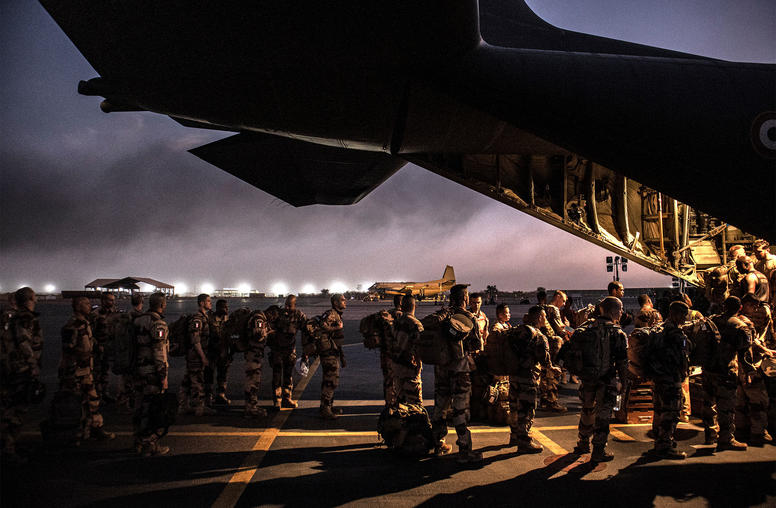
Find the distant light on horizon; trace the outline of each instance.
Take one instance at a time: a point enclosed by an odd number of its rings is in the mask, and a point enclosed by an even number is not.
[[[284,295],[288,294],[289,290],[289,286],[284,282],[280,281],[274,283],[271,287],[271,293],[277,296],[280,295]]]
[[[368,282],[362,282],[361,285],[362,291],[368,291],[368,290],[374,283],[375,282],[371,282],[367,281]]]
[[[213,284],[207,282],[200,285],[200,291],[203,293],[210,294],[214,292],[215,288]]]
[[[331,281],[329,289],[331,293],[343,293],[347,291],[348,291],[348,287],[344,282],[340,281]]]
[[[237,285],[237,289],[240,294],[249,294],[251,290],[251,286],[250,283],[242,282]]]
[[[49,284],[51,283],[44,285],[44,291],[49,294],[51,294],[55,292],[56,290],[56,286],[53,284]]]
[[[307,283],[302,286],[300,293],[305,294],[313,294],[317,292],[316,288],[315,287],[312,283]]]
[[[185,294],[189,292],[189,288],[188,285],[183,282],[178,282],[173,284],[176,293],[179,294]]]

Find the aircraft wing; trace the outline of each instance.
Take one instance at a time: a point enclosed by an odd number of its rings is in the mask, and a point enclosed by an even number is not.
[[[303,206],[315,204],[339,205],[354,204],[386,180],[406,164],[405,160],[382,153],[342,149],[257,133],[242,133],[190,150],[194,155],[281,199],[294,206]]]

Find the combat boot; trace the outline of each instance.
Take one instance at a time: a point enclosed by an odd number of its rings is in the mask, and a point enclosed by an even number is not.
[[[594,445],[593,450],[591,456],[591,462],[605,462],[613,460],[614,456],[611,452],[607,450],[605,446]]]
[[[771,443],[773,440],[771,436],[767,431],[763,431],[763,433],[758,435],[752,435],[747,443],[752,446],[762,447],[766,443]]]
[[[267,411],[263,408],[256,408],[254,409],[245,411],[245,418],[251,419],[252,418],[262,418],[267,416]]]
[[[716,430],[712,429],[706,429],[705,432],[705,439],[704,444],[708,445],[712,445],[717,443],[718,441],[718,434]]]
[[[434,456],[440,456],[449,454],[452,450],[452,446],[448,444],[443,441],[435,445],[434,452]]]
[[[331,408],[333,413],[337,415],[341,415],[343,414],[343,410],[341,407],[337,407],[333,406]]]
[[[215,410],[203,404],[204,405],[197,406],[195,409],[194,415],[197,417],[207,416],[211,416],[216,414]]]
[[[216,397],[214,401],[215,404],[220,405],[229,405],[231,404],[231,400],[227,398],[225,394],[221,393],[219,393]]]
[[[170,448],[166,446],[160,446],[157,442],[143,445],[141,456],[143,457],[147,457],[165,455],[170,452]]]
[[[651,451],[654,455],[660,458],[672,460],[683,460],[687,457],[685,452],[681,452],[677,450],[673,445],[668,447],[660,448],[655,448]]]
[[[515,446],[519,445],[520,441],[520,437],[514,434],[510,434],[509,440],[507,446],[512,447],[510,446]]]
[[[281,407],[281,398],[275,398],[273,401],[273,410],[275,411],[279,411]]]
[[[89,438],[99,441],[113,440],[116,436],[115,433],[110,432],[106,432],[103,427],[92,427],[90,430]]]
[[[573,448],[573,453],[579,455],[590,453],[591,451],[590,441],[585,439],[580,438],[577,443],[574,449]]]
[[[543,409],[553,412],[560,413],[564,413],[568,411],[567,407],[557,401],[547,402],[543,405]]]
[[[474,451],[468,447],[463,449],[459,448],[459,451],[456,457],[456,461],[460,464],[464,464],[477,463],[483,461],[483,456],[481,452]]]
[[[328,406],[321,406],[320,411],[320,417],[325,420],[333,420],[338,418],[338,415],[333,412],[331,407],[327,405]]]
[[[717,444],[716,451],[723,451],[728,450],[739,451],[743,451],[747,450],[747,444],[739,442],[732,437],[729,441],[719,442]]]
[[[517,446],[517,452],[520,453],[530,454],[539,453],[543,452],[543,447],[537,443],[533,439],[522,440],[518,441]]]
[[[290,398],[291,397],[284,397],[281,402],[281,407],[284,408],[288,408],[293,409],[298,407],[298,403]]]

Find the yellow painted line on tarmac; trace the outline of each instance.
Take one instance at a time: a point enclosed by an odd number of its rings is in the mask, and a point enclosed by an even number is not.
[[[550,439],[544,434],[536,429],[533,429],[530,433],[532,437],[538,441],[542,445],[556,455],[564,455],[568,454],[568,451]]]
[[[637,440],[629,435],[621,431],[616,428],[610,428],[610,433],[613,438],[617,441],[624,442],[633,442]]]
[[[235,506],[253,477],[274,441],[293,410],[280,410],[273,418],[268,428],[262,433],[249,454],[239,468],[237,472],[233,474],[222,492],[213,504],[213,508],[231,508]],[[319,365],[319,361],[317,358],[310,368],[308,375],[295,387],[293,397],[298,400]]]
[[[323,431],[278,431],[278,437],[373,437],[377,435],[377,431],[331,431],[327,432]]]

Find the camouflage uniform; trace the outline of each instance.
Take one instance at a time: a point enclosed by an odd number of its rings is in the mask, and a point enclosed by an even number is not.
[[[167,378],[169,365],[167,355],[169,347],[168,338],[169,330],[163,316],[155,312],[148,312],[137,317],[134,321],[135,328],[137,332],[137,351],[135,375],[135,414],[133,420],[135,443],[144,450],[150,451],[156,448],[159,440],[165,433],[167,429],[150,428],[150,409],[152,396],[164,393],[164,382]]]
[[[296,352],[296,333],[303,328],[307,320],[306,316],[298,308],[292,311],[284,307],[273,324],[274,332],[273,337],[270,343],[271,350],[269,358],[273,372],[272,379],[272,384],[275,406],[280,405],[281,399],[291,400],[293,389],[293,371],[297,357]]]
[[[108,321],[110,316],[117,313],[116,309],[101,307],[92,311],[90,318],[90,322],[93,335],[95,341],[93,355],[94,360],[93,365],[93,375],[95,388],[98,395],[101,400],[107,396],[107,392],[109,385],[109,378],[110,366],[108,354],[109,344],[109,330]]]
[[[663,322],[663,318],[658,310],[651,307],[642,307],[634,319],[634,324],[636,328],[647,327],[653,327]]]
[[[396,404],[398,388],[395,384],[396,377],[393,372],[393,363],[387,351],[387,345],[385,339],[380,342],[380,363],[383,376],[383,390],[385,403],[386,407],[394,407]],[[393,318],[395,323],[402,314],[399,310],[394,308],[388,311]]]
[[[444,365],[435,365],[435,404],[432,420],[432,432],[438,448],[444,444],[444,439],[448,432],[445,418],[448,408],[452,408],[451,423],[455,426],[459,451],[471,451],[472,447],[471,434],[467,427],[471,394],[471,377],[472,353],[482,351],[483,343],[479,333],[479,327],[475,326],[469,335],[460,342],[450,342],[450,349],[453,353],[449,362]],[[467,309],[450,307],[441,311],[451,314],[462,314],[468,317],[474,324],[475,318]]]
[[[416,349],[420,335],[423,331],[423,326],[413,315],[401,314],[394,323],[395,335],[401,353],[391,359],[394,382],[397,392],[396,402],[406,404],[422,404],[422,388],[421,379],[422,363]]]
[[[581,378],[579,393],[582,407],[578,429],[580,443],[585,444],[589,443],[592,435],[593,446],[603,449],[607,443],[609,431],[609,422],[616,402],[617,392],[616,374],[625,372],[627,368],[627,337],[620,326],[605,317],[599,316],[590,326],[594,327],[598,336],[603,340],[605,356],[601,358],[603,374],[596,378]]]
[[[62,355],[59,367],[59,373],[60,389],[70,391],[81,394],[85,418],[83,422],[83,438],[88,437],[88,431],[92,428],[99,428],[103,426],[103,419],[99,409],[100,401],[93,379],[93,351],[96,346],[88,319],[76,315],[71,318],[61,330],[62,344]]]
[[[721,335],[719,347],[702,367],[702,379],[704,395],[704,402],[702,415],[704,427],[708,442],[713,442],[715,438],[721,443],[728,443],[734,438],[735,430],[735,423],[734,418],[736,402],[736,393],[738,381],[738,355],[749,347],[751,337],[747,327],[741,320],[734,316],[715,315],[710,318],[716,325]]]
[[[187,408],[189,397],[192,406],[197,410],[204,407],[205,401],[204,364],[195,346],[199,343],[203,352],[207,352],[210,336],[210,326],[208,317],[203,311],[199,311],[189,318],[186,341],[186,371],[179,390],[179,401],[183,408]]]
[[[39,349],[33,349],[37,345],[43,345],[36,313],[25,309],[17,311],[5,311],[2,316],[0,332],[1,336],[0,345],[0,401],[2,405],[0,419],[0,437],[2,441],[2,454],[11,457],[16,455],[15,446],[19,436],[24,417],[29,407],[29,393],[32,385],[39,377]]]
[[[543,304],[542,307],[546,312],[547,323],[541,330],[548,342],[551,360],[552,364],[542,365],[539,389],[539,394],[541,405],[550,408],[561,407],[559,403],[558,394],[561,377],[557,371],[551,368],[557,360],[557,356],[563,344],[566,333],[565,327],[557,307],[553,305]]]
[[[336,309],[333,308],[326,311],[321,318],[321,322],[324,332],[319,351],[320,363],[322,370],[321,403],[321,408],[333,408],[334,393],[339,383],[339,377],[340,363],[344,358],[342,348],[344,341],[344,334],[342,328],[338,327],[342,324],[342,313]]]
[[[751,346],[739,356],[739,382],[737,395],[736,416],[736,425],[744,431],[749,430],[751,439],[756,440],[764,437],[768,426],[769,397],[766,382],[767,378],[760,367],[763,357],[762,349],[765,345],[771,323],[769,307],[761,304],[752,316],[740,316],[748,328],[753,338]],[[757,320],[756,324],[751,320],[753,316]]]
[[[255,311],[249,319],[249,327],[247,348],[245,352],[245,384],[244,388],[245,398],[245,412],[246,416],[262,416],[264,411],[259,405],[259,397],[262,374],[262,366],[267,336],[269,330],[267,321],[263,312],[259,311]]]
[[[470,415],[472,419],[488,419],[488,400],[491,386],[495,379],[487,370],[482,357],[478,354],[473,354],[474,360],[474,365],[470,373],[472,388],[470,402]],[[475,316],[474,324],[478,327],[483,343],[487,342],[487,338],[489,331],[489,320],[481,309]]]
[[[654,405],[653,428],[656,434],[655,450],[665,450],[674,447],[674,434],[679,421],[682,408],[682,382],[688,376],[689,368],[689,360],[688,356],[689,342],[683,330],[669,320],[665,322],[660,353],[661,362],[658,366],[652,362],[651,367],[654,373]]]
[[[551,366],[549,347],[546,337],[536,329],[526,325],[521,325],[519,331],[515,330],[510,346],[514,348],[520,358],[524,358],[521,368],[517,374],[509,376],[509,424],[511,432],[510,443],[525,444],[531,441],[529,432],[534,420],[537,402],[537,394],[540,375],[543,369]],[[523,340],[523,344],[514,343],[515,340]]]
[[[210,332],[209,347],[206,352],[209,362],[209,366],[204,369],[205,396],[207,400],[211,400],[213,391],[214,372],[215,370],[216,394],[221,397],[226,398],[228,369],[231,365],[232,359],[230,348],[230,338],[227,330],[228,314],[220,315],[213,312],[210,316]]]
[[[121,374],[119,378],[117,398],[117,404],[126,408],[134,408],[135,399],[134,396],[134,376],[131,374]],[[133,323],[136,319],[144,314],[144,312],[133,308],[128,311],[129,318]]]

